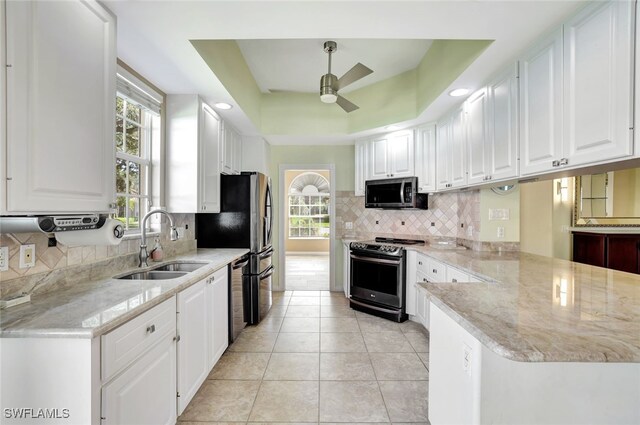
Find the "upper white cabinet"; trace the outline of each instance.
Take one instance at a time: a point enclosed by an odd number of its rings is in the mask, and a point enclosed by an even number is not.
[[[516,63],[489,83],[487,87],[488,111],[488,122],[487,129],[488,133],[487,144],[488,148],[486,153],[489,176],[488,180],[503,180],[517,177],[519,172],[518,161],[518,69]]]
[[[485,87],[473,94],[465,103],[468,151],[468,185],[514,178],[518,176],[517,137],[517,101],[518,97],[517,76],[517,66],[511,66]]]
[[[428,124],[420,127],[416,129],[415,158],[415,173],[418,179],[418,192],[424,193],[436,191],[436,128],[435,124]]]
[[[368,150],[369,146],[366,140],[359,140],[355,142],[355,196],[365,196],[365,182],[368,178],[368,169],[369,165],[368,158]]]
[[[225,174],[239,174],[241,170],[242,154],[242,142],[241,137],[237,131],[230,125],[226,122],[223,122],[222,127],[222,135],[220,147],[220,152],[221,172]]]
[[[3,134],[2,156],[6,159],[6,174],[1,176],[5,194],[0,201],[0,213],[6,214],[85,212],[108,212],[115,201],[115,112],[116,80],[116,29],[115,18],[97,1],[31,2],[8,1],[1,4],[7,11],[2,25],[6,30],[6,42],[1,46],[6,78],[6,133],[6,141]]]
[[[624,158],[633,154],[633,121],[632,112],[633,90],[633,47],[635,2],[623,1],[612,1],[604,3],[595,2],[588,5],[553,34],[528,52],[521,60],[520,79],[520,96],[521,112],[520,129],[521,175],[527,175]]]
[[[560,29],[527,52],[520,60],[520,166],[522,175],[533,174],[545,171],[552,168],[552,162],[561,159],[562,155],[562,30]]]
[[[628,156],[633,153],[633,120],[632,116],[633,84],[633,73],[634,1],[611,1],[603,4],[599,3],[588,6],[564,24],[564,156],[569,159],[568,166],[598,162]]]
[[[437,186],[438,190],[446,190],[463,186],[467,184],[467,138],[465,110],[464,106],[457,109],[449,116],[438,123],[438,135],[436,156],[437,160]]]
[[[219,149],[220,137],[220,118],[198,95],[168,95],[166,101],[167,117],[166,202],[169,211],[183,213],[208,212],[220,212],[220,173]]]
[[[369,142],[369,178],[374,179],[379,179],[397,177],[405,177],[414,175],[414,139],[412,130],[403,130],[378,137]]]
[[[466,125],[467,129],[468,157],[468,184],[473,184],[481,182],[489,175],[488,166],[490,150],[488,145],[489,143],[489,138],[487,126],[488,120],[488,99],[486,87],[478,91],[465,102]]]

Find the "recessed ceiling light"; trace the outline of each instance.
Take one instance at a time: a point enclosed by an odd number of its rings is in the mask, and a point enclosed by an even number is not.
[[[449,92],[449,95],[454,97],[458,97],[463,96],[469,93],[469,89],[461,88],[457,89],[455,89]]]
[[[214,104],[214,107],[218,108],[216,109],[228,110],[232,108],[232,105],[229,104],[224,102],[219,102]]]
[[[389,125],[385,127],[386,130],[395,131],[395,130],[399,130],[401,128],[397,125]]]

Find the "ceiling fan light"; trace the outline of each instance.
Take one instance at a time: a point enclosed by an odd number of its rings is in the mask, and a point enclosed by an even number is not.
[[[337,98],[336,94],[330,93],[325,93],[327,94],[322,94],[320,97],[321,101],[325,103],[335,103],[337,99]]]
[[[463,96],[469,93],[470,91],[469,89],[463,88],[457,88],[459,89],[455,89],[449,92],[449,95],[453,97],[458,97]]]

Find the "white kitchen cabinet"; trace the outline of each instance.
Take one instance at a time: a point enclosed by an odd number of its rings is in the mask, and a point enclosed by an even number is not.
[[[101,365],[101,377],[104,384],[101,394],[101,416],[104,424],[174,424],[177,418],[176,401],[176,298],[172,297],[101,337],[102,356],[99,351],[94,355]],[[154,402],[149,402],[151,394]]]
[[[242,149],[241,138],[239,134],[231,125],[226,122],[223,122],[222,127],[222,140],[220,146],[220,150],[221,172],[225,174],[239,174],[241,169],[241,159]]]
[[[436,181],[436,128],[435,124],[429,124],[416,128],[415,158],[415,173],[418,179],[418,192],[422,193],[435,192],[437,188]]]
[[[425,289],[418,285],[414,284],[416,288],[416,321],[424,326],[428,331],[429,327],[429,303]],[[427,276],[418,271],[418,281],[423,282],[428,282]]]
[[[228,346],[229,337],[228,318],[228,268],[224,267],[216,272],[210,277],[206,279],[206,304],[208,330],[207,334],[208,340],[208,349],[207,353],[208,371],[216,364]]]
[[[632,116],[633,86],[633,46],[635,1],[608,1],[610,2],[590,4],[564,24],[564,155],[568,160],[568,166],[587,164],[631,156],[633,152],[633,120]]]
[[[368,167],[369,169],[368,153],[369,143],[365,140],[356,140],[355,145],[355,196],[365,196],[365,182],[368,178]]]
[[[168,333],[161,341],[102,389],[102,424],[112,425],[131,424],[143,424],[174,425],[177,419],[176,408],[176,345],[174,341],[174,333]]]
[[[2,25],[6,35],[0,54],[5,57],[6,95],[6,139],[2,147],[2,155],[6,162],[5,175],[1,175],[5,194],[0,201],[1,214],[97,212],[108,212],[115,201],[115,138],[116,50],[116,19],[97,2],[89,0],[56,2],[2,2],[6,12]]]
[[[519,172],[518,161],[518,66],[516,64],[509,67],[487,85],[488,113],[488,126],[487,149],[485,153],[487,159],[488,175],[488,180],[497,181],[516,178]]]
[[[461,282],[470,282],[470,275],[457,269],[450,266],[447,266],[447,272],[446,274],[447,282],[454,282],[452,283]]]
[[[521,61],[520,78],[520,135],[521,175],[530,175],[630,157],[633,153],[633,47],[635,2],[623,1],[590,3],[565,23],[560,29],[528,52]]]
[[[206,282],[203,280],[177,294],[177,310],[178,314],[177,327],[179,337],[177,355],[178,364],[177,377],[178,399],[178,416],[182,413],[206,378],[210,369],[208,355],[208,336],[210,329],[207,320],[207,305]]]
[[[519,59],[520,67],[519,75],[520,91],[520,165],[521,175],[526,175],[540,173],[553,169],[553,161],[559,161],[562,157],[562,48],[562,29],[559,29],[527,52]]]
[[[343,242],[343,291],[346,298],[350,298],[350,278],[351,274],[350,263],[350,242]]]
[[[483,182],[489,174],[488,168],[489,152],[489,138],[487,125],[488,119],[488,98],[486,88],[482,88],[476,92],[465,102],[464,106],[466,117],[465,123],[467,132],[468,166],[468,184],[474,184]]]
[[[416,288],[415,284],[417,277],[417,258],[418,254],[412,250],[407,250],[406,256],[405,301],[405,312],[411,316],[416,316]]]
[[[436,143],[437,179],[437,186],[438,190],[446,190],[455,188],[465,186],[467,182],[467,140],[465,122],[465,110],[463,105],[448,116],[438,123],[438,135]]]
[[[220,163],[219,159],[220,127],[220,118],[198,95],[168,95],[166,99],[167,119],[166,176],[166,200],[168,211],[177,213],[220,212]]]
[[[373,139],[369,143],[369,168],[370,166],[369,178],[376,179],[406,177],[414,175],[414,139],[412,130],[405,130],[387,134]]]

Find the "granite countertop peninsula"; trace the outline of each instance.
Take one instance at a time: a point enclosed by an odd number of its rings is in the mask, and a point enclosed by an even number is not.
[[[479,277],[483,283],[416,283],[427,290],[430,300],[488,348],[505,358],[525,362],[621,362],[640,363],[640,275],[622,272],[554,258],[518,252],[496,252],[441,250],[415,246],[406,248],[423,253],[435,259]]]
[[[109,278],[91,281],[61,290],[40,295],[33,296],[31,302],[0,311],[0,337],[43,338],[93,338],[104,334],[153,307],[170,298],[175,294],[199,281],[208,275],[247,253],[248,249],[198,249],[197,251],[180,255],[149,267],[152,268],[169,261],[189,261],[206,263],[203,267],[178,278],[166,280],[120,280]],[[118,276],[128,271],[124,269]]]

